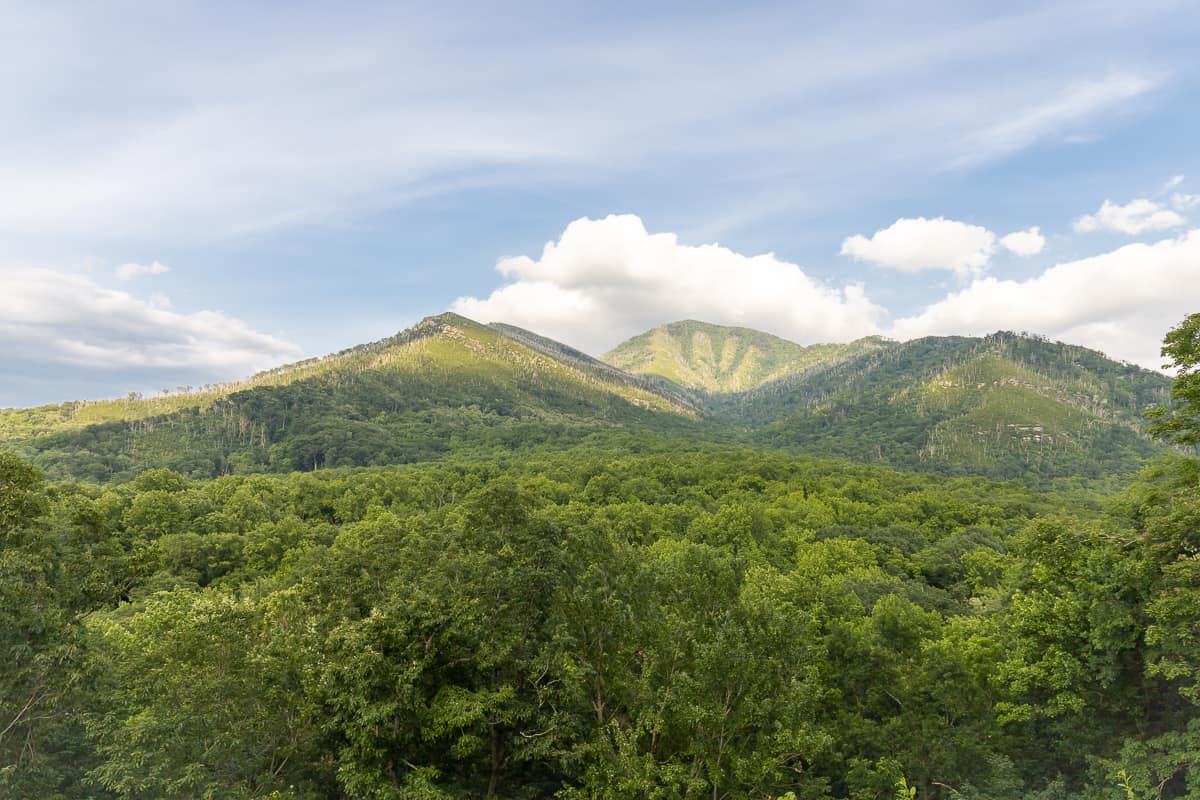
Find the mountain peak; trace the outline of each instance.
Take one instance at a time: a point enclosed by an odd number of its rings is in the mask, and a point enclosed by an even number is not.
[[[451,311],[447,311],[437,314],[428,316],[424,318],[417,323],[412,327],[418,327],[426,325],[447,325],[477,327],[487,327],[480,323]]]
[[[886,341],[879,337],[867,337],[848,344],[820,344],[805,346],[759,330],[686,319],[659,326],[629,339],[601,357],[603,361],[630,372],[661,377],[687,387],[717,394],[745,392],[796,373],[826,364],[839,362],[864,351],[884,346]]]

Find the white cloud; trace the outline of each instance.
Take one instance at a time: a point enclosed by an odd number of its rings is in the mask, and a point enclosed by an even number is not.
[[[1200,205],[1200,195],[1174,191],[1186,180],[1184,175],[1180,174],[1174,176],[1165,183],[1162,188],[1162,194],[1170,193],[1169,204],[1175,211],[1183,213]]]
[[[1164,230],[1184,225],[1186,221],[1180,214],[1167,208],[1162,204],[1146,198],[1137,198],[1123,205],[1116,204],[1106,199],[1096,213],[1082,216],[1074,222],[1074,231],[1081,233],[1088,233],[1100,231],[1112,231],[1133,235]]]
[[[1035,226],[1026,230],[1013,232],[1000,238],[1000,243],[1004,248],[1021,257],[1028,257],[1043,251],[1046,241],[1045,237],[1040,234],[1040,228]]]
[[[571,222],[557,242],[547,243],[539,259],[523,256],[501,259],[496,268],[514,281],[484,298],[460,297],[452,309],[480,321],[508,321],[596,353],[650,327],[675,319],[691,318],[763,329],[801,342],[844,341],[877,331],[902,340],[931,335],[982,335],[999,330],[1025,330],[1093,348],[1152,369],[1161,369],[1160,342],[1169,326],[1196,310],[1196,297],[1187,289],[1200,284],[1200,230],[1154,243],[1134,243],[1104,254],[1052,266],[1036,277],[1022,281],[975,275],[970,284],[926,307],[921,313],[884,324],[888,312],[868,299],[862,286],[830,287],[806,275],[801,268],[768,255],[746,256],[716,245],[695,247],[680,244],[674,234],[648,234],[638,216],[627,215]],[[1036,227],[1016,234],[1041,236]]]
[[[149,374],[156,370],[190,371],[232,379],[301,355],[299,347],[289,341],[253,330],[247,323],[217,311],[204,310],[187,313],[172,311],[170,301],[160,294],[144,300],[122,291],[102,287],[86,276],[43,269],[19,268],[0,270],[0,346],[7,368],[19,363],[46,368],[47,372],[68,367]]]
[[[1155,370],[1163,366],[1159,351],[1166,329],[1197,309],[1196,286],[1200,286],[1200,229],[1152,244],[1134,243],[1101,255],[1053,266],[1037,277],[1022,282],[985,277],[927,307],[921,314],[895,321],[889,334],[902,340],[929,335],[982,335],[999,329],[1036,332],[1068,342],[1084,345]]]
[[[153,275],[167,273],[170,269],[156,260],[150,264],[128,263],[120,265],[115,271],[115,276],[121,280],[130,280],[141,275]]]
[[[1200,205],[1200,195],[1180,193],[1176,192],[1171,196],[1171,205],[1176,211],[1183,212]]]
[[[900,218],[888,228],[879,230],[869,239],[861,235],[851,236],[844,240],[840,253],[861,260],[868,261],[904,272],[916,272],[926,270],[951,270],[962,276],[983,271],[995,250],[996,235],[984,227],[939,217],[931,219],[920,218]]]
[[[522,256],[500,259],[496,269],[515,281],[494,291],[486,298],[462,297],[455,302],[452,310],[483,322],[501,321],[523,326],[596,354],[650,327],[683,318],[695,318],[716,323],[751,326],[803,342],[847,340],[877,332],[884,310],[870,301],[859,284],[833,288],[805,274],[802,269],[771,254],[747,256],[717,245],[691,246],[680,244],[674,233],[648,234],[639,216],[623,215],[596,220],[585,218],[570,223],[557,242],[547,243],[539,259]]]

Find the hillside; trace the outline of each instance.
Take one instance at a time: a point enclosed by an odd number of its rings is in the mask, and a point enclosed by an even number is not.
[[[167,397],[82,403],[0,412],[0,442],[25,454],[52,476],[109,480],[129,477],[147,468],[166,467],[199,477],[233,471],[282,471],[397,463],[435,458],[455,449],[502,447],[576,440],[597,430],[650,425],[660,428],[698,416],[684,400],[656,392],[650,383],[567,353],[557,356],[544,339],[540,345],[450,313],[429,318],[393,337],[328,356],[270,370],[245,381]]]
[[[902,343],[871,337],[844,344],[801,345],[758,331],[685,321],[654,328],[619,345],[601,358],[622,369],[697,391],[709,416],[709,429],[732,428],[739,437],[761,445],[929,471],[1040,481],[1071,475],[1093,478],[1130,473],[1160,447],[1143,434],[1145,410],[1168,402],[1169,380],[1164,376],[1112,360],[1093,350],[1002,331],[987,337],[931,337]]]
[[[149,468],[168,467],[199,478],[234,472],[277,472],[426,461],[461,454],[574,444],[589,437],[670,449],[685,436],[689,441],[740,442],[786,451],[829,455],[917,470],[1041,481],[1068,476],[1095,478],[1129,473],[1160,447],[1142,433],[1144,410],[1167,402],[1169,379],[1082,348],[1004,332],[983,338],[933,337],[901,343],[874,338],[808,348],[761,332],[686,321],[647,331],[598,359],[529,331],[502,323],[486,326],[450,313],[427,319],[391,338],[266,371],[239,382],[159,397],[73,403],[0,412],[0,446],[19,451],[53,477],[120,481]]]
[[[641,389],[666,398],[683,407],[698,411],[704,406],[704,400],[684,386],[652,374],[641,374],[625,370],[556,341],[519,327],[502,323],[492,323],[488,326],[508,338],[566,364],[579,368],[617,384]]]
[[[1098,476],[1130,472],[1159,447],[1143,434],[1144,410],[1167,402],[1170,382],[1165,376],[1111,360],[1099,352],[1013,333],[997,333],[984,338],[930,337],[900,344],[770,384],[730,400],[722,409],[723,416],[757,428],[753,435],[759,442],[905,467],[1006,477]]]
[[[763,332],[746,328],[722,326],[687,319],[658,327],[627,340],[602,356],[601,360],[628,372],[660,377],[679,385],[713,394],[746,392],[762,385],[808,369],[845,360],[861,353],[887,346],[887,341],[877,337],[869,337],[845,344],[821,344],[806,346]]]

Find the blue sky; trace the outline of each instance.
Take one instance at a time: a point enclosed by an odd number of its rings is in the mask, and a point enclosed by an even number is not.
[[[0,134],[0,405],[23,405],[235,378],[259,368],[379,338],[447,308],[529,327],[597,353],[646,327],[684,317],[757,327],[807,343],[877,333],[898,337],[1011,329],[1039,332],[1154,367],[1164,330],[1200,306],[1200,50],[1200,11],[1193,2],[1138,3],[668,4],[531,3],[431,5],[220,3],[1,3]]]

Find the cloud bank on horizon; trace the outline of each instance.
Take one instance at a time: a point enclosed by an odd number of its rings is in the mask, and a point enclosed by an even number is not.
[[[943,218],[902,218],[869,236],[847,236],[840,255],[873,263],[883,271],[913,274],[931,270],[951,272],[958,284],[914,314],[896,314],[872,298],[868,284],[855,280],[833,285],[773,253],[747,255],[717,244],[687,245],[675,233],[648,231],[640,216],[627,214],[574,220],[536,256],[501,257],[495,267],[506,282],[485,297],[460,296],[450,308],[479,321],[516,324],[596,354],[654,326],[686,318],[759,329],[806,344],[848,340],[875,334],[903,340],[932,335],[983,335],[999,330],[1025,331],[1092,348],[1150,369],[1162,368],[1159,346],[1166,327],[1195,311],[1200,275],[1200,228],[1150,242],[1127,243],[1097,255],[1050,264],[1028,278],[1016,279],[987,274],[992,259],[1002,250],[1026,260],[1042,252],[1047,240],[1038,226],[1000,236],[982,226]],[[0,346],[17,371],[56,365],[76,370],[124,374],[134,383],[157,371],[193,383],[248,374],[305,355],[301,346],[217,310],[180,311],[159,291],[142,298],[127,290],[104,287],[100,277],[34,268],[0,268]],[[110,276],[123,283],[171,272],[162,262],[120,264]],[[1126,202],[1125,208],[1144,209],[1149,201]]]
[[[221,381],[237,374],[245,375],[301,357],[301,348],[286,339],[257,331],[246,322],[215,310],[176,311],[167,297],[157,292],[144,299],[127,292],[102,286],[89,276],[35,268],[0,268],[0,352],[5,353],[10,374],[22,378],[51,366],[89,373],[119,375],[128,381],[127,390],[148,389],[146,375],[171,376],[189,384]],[[160,262],[121,265],[114,276],[123,281],[141,275],[157,275],[169,271]]]
[[[684,318],[756,328],[806,344],[845,340],[876,334],[904,340],[933,335],[982,335],[999,330],[1023,331],[1098,349],[1113,357],[1153,369],[1162,368],[1159,350],[1165,327],[1196,311],[1193,287],[1200,286],[1200,229],[1152,243],[1130,243],[1100,255],[1054,264],[1025,280],[1002,279],[983,273],[999,242],[1016,256],[1029,257],[1041,251],[1046,241],[1037,227],[998,237],[986,228],[946,219],[902,219],[868,239],[860,235],[847,238],[841,253],[902,271],[951,270],[965,283],[915,314],[895,317],[871,299],[863,283],[830,286],[771,253],[748,256],[717,245],[689,246],[670,233],[649,233],[638,216],[626,214],[570,222],[557,241],[547,242],[539,259],[523,256],[500,258],[496,269],[510,281],[484,298],[460,297],[451,310],[485,322],[505,322],[528,328],[597,354],[653,326]]]

